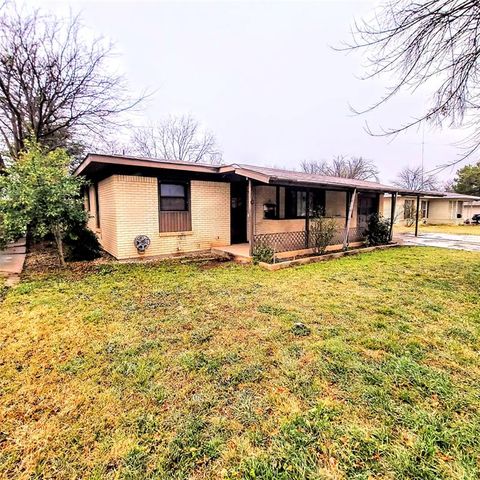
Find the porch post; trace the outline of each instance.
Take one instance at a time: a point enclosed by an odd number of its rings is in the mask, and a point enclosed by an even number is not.
[[[254,219],[253,212],[254,208],[253,201],[254,203],[253,193],[253,189],[252,180],[248,178],[247,202],[247,215],[249,238],[249,255],[253,257],[254,237]]]
[[[355,188],[351,196],[350,203],[347,214],[347,219],[344,238],[343,247],[344,250],[346,250],[348,246],[349,240],[349,232],[351,221],[351,219],[353,215],[353,207],[354,205],[357,192],[357,189]]]
[[[415,226],[415,237],[419,236],[418,235],[419,214],[420,206],[420,195],[417,195],[416,211]]]
[[[305,233],[306,231],[305,240],[305,248],[309,249],[309,238],[310,218],[310,189],[307,189],[306,194],[306,206],[305,227]]]
[[[393,237],[393,229],[395,213],[396,206],[397,192],[394,193],[392,193],[391,200],[391,216],[390,223],[389,240],[392,241]]]

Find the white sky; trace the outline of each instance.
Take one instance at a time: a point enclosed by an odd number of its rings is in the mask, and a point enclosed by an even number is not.
[[[372,13],[377,1],[255,2],[173,2],[42,0],[26,0],[27,5],[40,6],[59,15],[81,12],[83,23],[96,33],[112,40],[121,54],[120,64],[135,92],[147,88],[157,91],[146,106],[139,124],[159,119],[169,114],[190,113],[215,133],[226,163],[238,162],[296,168],[303,159],[329,159],[336,154],[359,155],[375,160],[381,171],[381,180],[388,184],[403,166],[421,164],[422,131],[412,131],[394,139],[369,136],[364,129],[366,120],[373,129],[396,126],[412,118],[425,101],[422,94],[413,97],[407,92],[372,114],[360,116],[350,113],[349,104],[362,109],[385,94],[388,78],[362,81],[357,78],[364,73],[365,53],[339,53],[331,48],[349,40],[352,20]],[[425,128],[424,158],[426,170],[455,159],[460,151],[454,144],[463,137],[462,131],[447,129],[433,131]],[[449,170],[442,174],[443,179],[454,175]]]

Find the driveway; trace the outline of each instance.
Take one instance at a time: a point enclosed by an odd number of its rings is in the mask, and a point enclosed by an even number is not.
[[[413,233],[406,233],[404,234],[400,234],[396,237],[405,245],[413,245],[437,247],[460,250],[475,251],[480,251],[480,235],[461,235],[438,233],[422,233],[416,238]]]
[[[21,239],[16,242],[8,245],[6,249],[0,251],[0,277],[7,277],[7,285],[12,285],[18,282],[23,269],[26,255],[26,244],[25,239]]]

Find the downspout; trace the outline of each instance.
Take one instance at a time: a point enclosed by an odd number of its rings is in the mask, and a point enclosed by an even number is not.
[[[343,246],[343,250],[347,250],[349,242],[349,232],[351,223],[351,219],[353,215],[353,207],[354,205],[357,192],[357,189],[355,188],[351,196],[350,203],[347,215],[347,220],[344,238]]]

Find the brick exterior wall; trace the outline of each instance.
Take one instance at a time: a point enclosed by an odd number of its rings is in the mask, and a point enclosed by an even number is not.
[[[99,183],[100,229],[97,233],[104,249],[119,259],[175,254],[206,250],[216,246],[230,245],[230,183],[191,180],[190,205],[192,224],[191,232],[159,233],[158,188],[157,179],[152,177],[114,175]],[[145,254],[139,254],[134,245],[134,238],[138,235],[146,235],[151,239],[151,243]],[[89,227],[95,231],[95,208],[93,187],[91,189],[91,213],[92,217],[89,221]]]
[[[96,231],[96,227],[95,212],[96,211],[94,190],[93,186],[89,186],[86,195],[88,195],[89,200],[85,199],[85,204],[88,217],[87,225],[92,231]]]
[[[117,197],[118,193],[116,189],[116,183],[114,177],[110,177],[98,183],[99,210],[100,216],[100,228],[98,234],[102,245],[105,250],[109,252],[117,252],[118,248],[118,230],[119,224],[117,221]]]

